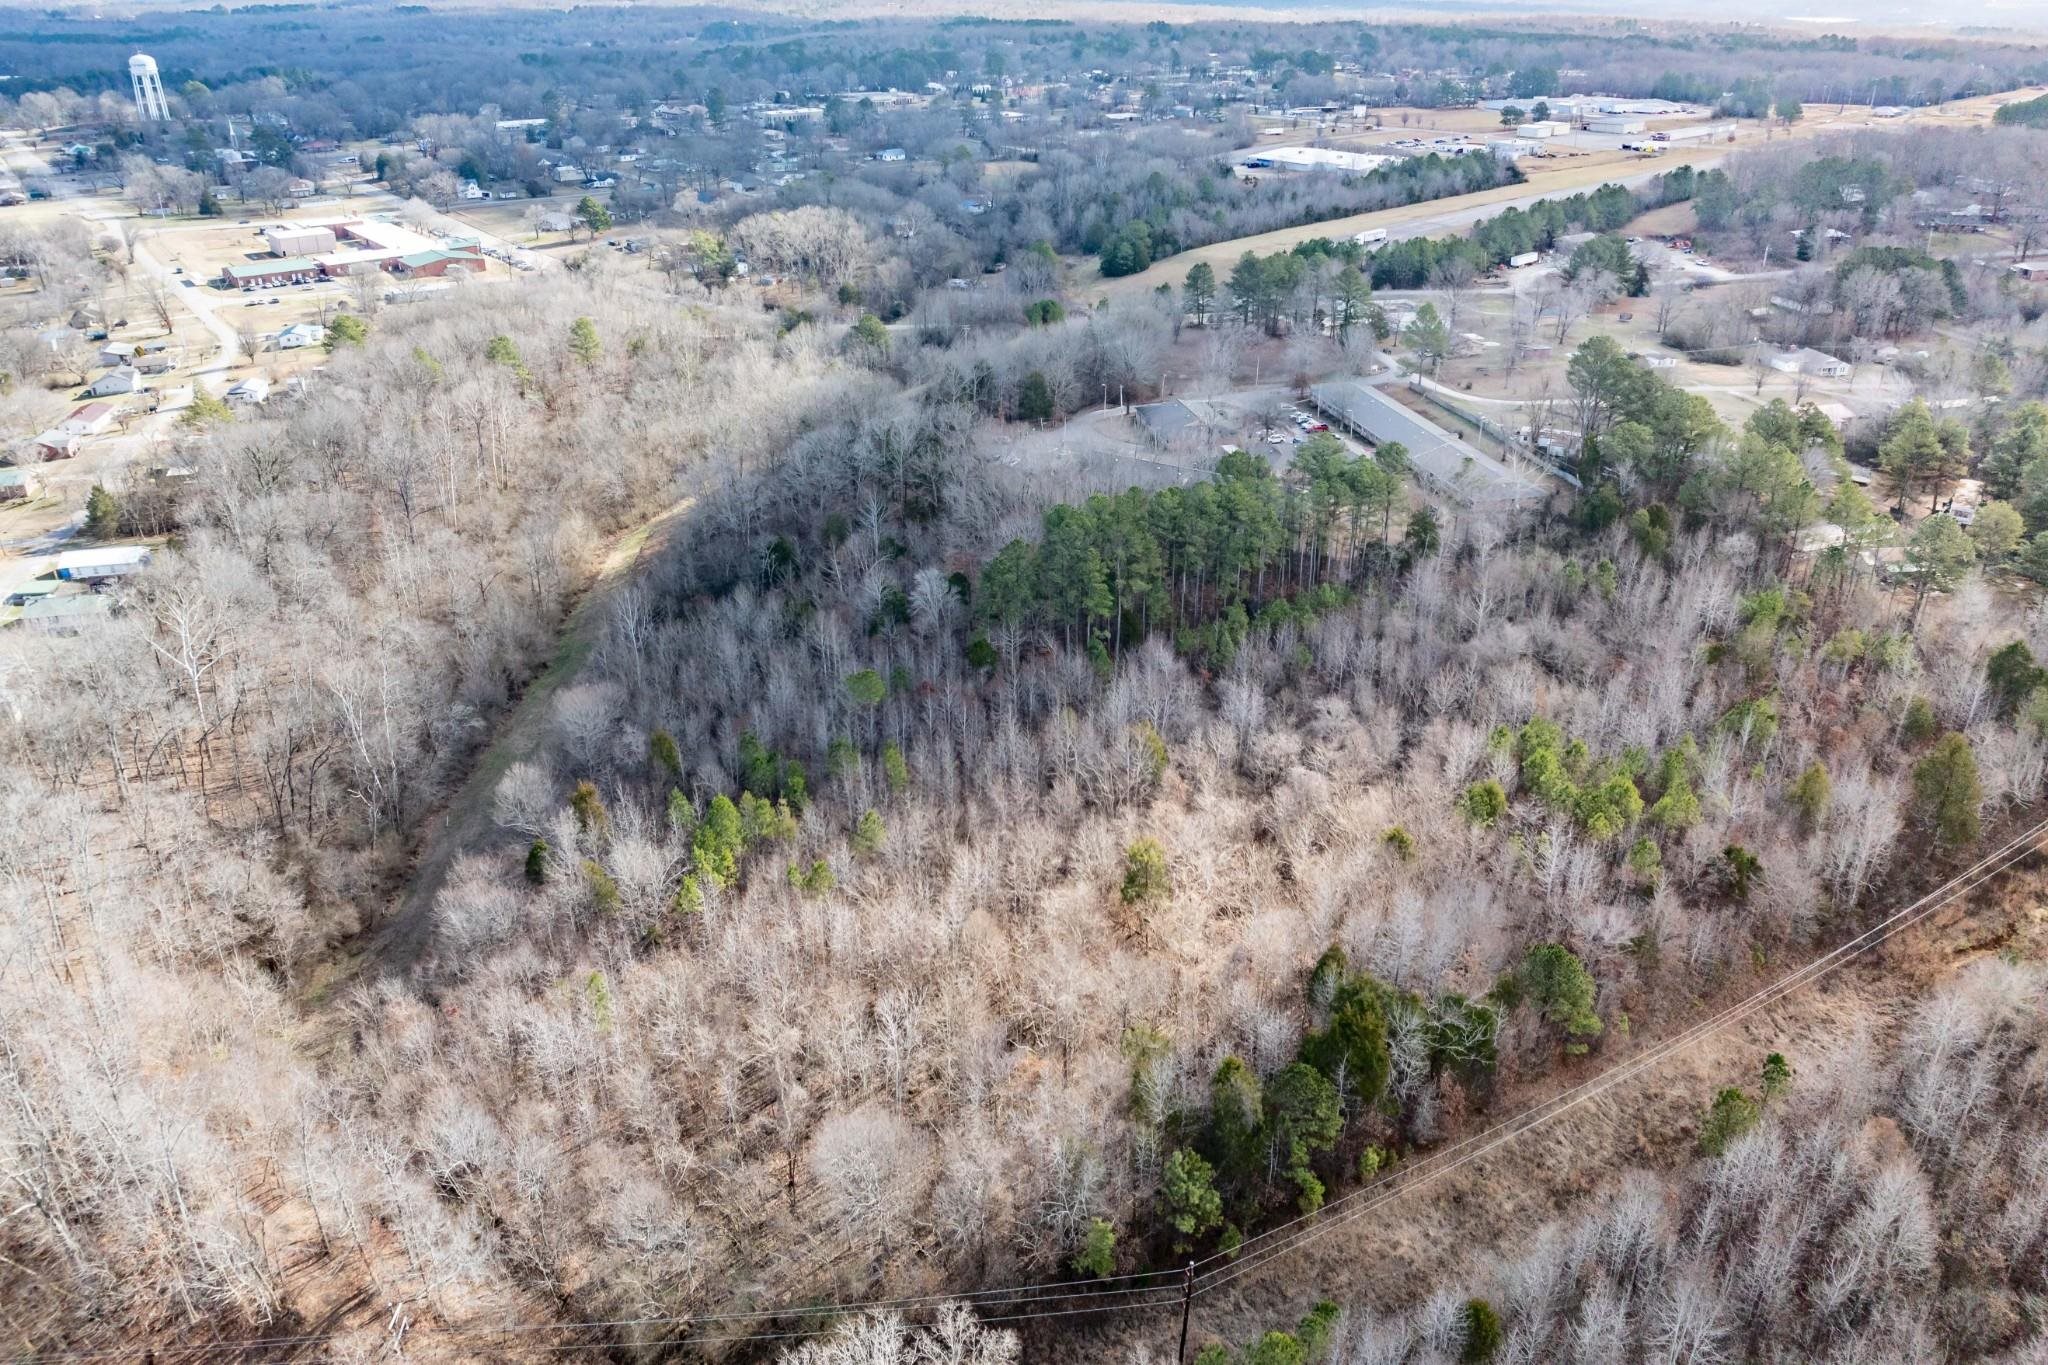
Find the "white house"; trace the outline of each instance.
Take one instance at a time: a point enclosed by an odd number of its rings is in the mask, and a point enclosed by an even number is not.
[[[104,373],[82,392],[85,397],[96,398],[135,393],[142,389],[142,379],[138,370],[132,366],[121,365]]]
[[[580,167],[569,163],[564,163],[553,167],[552,178],[559,183],[581,183],[584,179],[584,173]]]
[[[144,546],[115,546],[67,552],[59,555],[56,561],[56,574],[61,581],[88,582],[138,573],[150,561],[151,550]]]
[[[252,376],[231,386],[222,397],[230,406],[250,406],[262,404],[267,398],[271,388],[270,380],[261,376]]]
[[[884,162],[902,162],[907,160],[907,152],[902,147],[892,147],[883,149],[876,154],[876,160]]]
[[[484,200],[490,197],[474,180],[465,180],[459,191],[460,198],[467,201],[475,201]]]
[[[56,431],[65,435],[82,437],[100,434],[113,425],[116,415],[113,405],[102,403],[88,403],[75,409],[57,426]]]
[[[279,350],[293,350],[322,345],[326,339],[326,330],[323,325],[312,323],[294,323],[280,330],[274,339]]]
[[[1793,351],[1773,355],[1766,360],[1769,368],[1782,373],[1834,378],[1848,377],[1852,369],[1848,363],[1826,353],[1810,348],[1800,348]]]

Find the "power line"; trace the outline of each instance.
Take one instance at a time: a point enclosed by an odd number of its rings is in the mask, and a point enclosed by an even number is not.
[[[1335,1230],[1473,1162],[1652,1069],[1702,1039],[1789,996],[1927,918],[2029,856],[2048,827],[2046,819],[2019,834],[1942,885],[1825,954],[1650,1049],[1499,1124],[1435,1152],[1322,1208],[1254,1236],[1231,1253],[1217,1252],[1186,1269],[1198,1271],[1228,1257],[1229,1265],[1199,1273],[1191,1289],[1185,1283],[1186,1270],[1139,1271],[1086,1283],[1054,1282],[951,1293],[726,1313],[489,1326],[450,1326],[439,1330],[446,1336],[473,1337],[817,1317],[958,1303],[971,1308],[1030,1308],[1039,1310],[980,1317],[984,1325],[1180,1305],[1285,1258]],[[803,1339],[833,1330],[829,1323],[803,1330],[680,1336],[660,1344],[678,1346]],[[205,1349],[221,1353],[318,1344],[334,1339],[334,1332],[217,1343]],[[26,1359],[33,1361],[88,1361],[133,1358],[138,1349],[49,1351]],[[1040,1305],[1082,1299],[1125,1299],[1055,1310]],[[584,1345],[528,1343],[527,1350],[589,1349]]]
[[[1429,1156],[1419,1163],[1333,1202],[1317,1214],[1305,1215],[1259,1234],[1238,1248],[1234,1264],[1207,1272],[1196,1293],[1206,1293],[1274,1259],[1281,1258],[1349,1222],[1486,1155],[1527,1132],[1547,1124],[1656,1066],[1706,1037],[1777,1002],[1928,917],[2035,851],[2035,843],[2048,828],[2045,820],[2001,846],[1950,881],[1824,955],[1657,1046],[1506,1121]],[[1201,1264],[1212,1265],[1224,1255],[1216,1253]],[[1324,1216],[1338,1207],[1344,1211],[1334,1219]],[[1243,1249],[1248,1246],[1256,1248],[1248,1258]]]
[[[1111,1311],[1179,1301],[1184,1270],[1169,1269],[1127,1273],[1084,1282],[1065,1281],[863,1301],[710,1314],[659,1315],[625,1318],[488,1325],[450,1325],[436,1329],[440,1335],[469,1338],[704,1324],[845,1316],[865,1312],[927,1308],[956,1303],[975,1309],[1033,1308],[1073,1300],[1138,1299],[1132,1302],[1099,1302],[1076,1308],[1036,1311],[979,1319],[985,1323]],[[220,1354],[313,1345],[333,1340],[336,1334],[327,1332],[210,1343],[203,1349]],[[836,1322],[798,1331],[747,1332],[713,1335],[693,1334],[668,1340],[670,1345],[792,1339],[830,1332]],[[29,1361],[85,1361],[126,1359],[142,1353],[133,1347],[50,1351],[24,1358]],[[584,1349],[588,1347],[528,1343],[523,1349],[544,1350]],[[1165,1281],[1153,1284],[1128,1284],[1138,1280]],[[1127,1288],[1104,1288],[1122,1282]]]

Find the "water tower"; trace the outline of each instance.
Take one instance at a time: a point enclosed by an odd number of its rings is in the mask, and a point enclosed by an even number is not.
[[[157,64],[154,58],[146,54],[138,53],[130,58],[129,63],[134,99],[139,119],[145,122],[169,120],[170,116]]]

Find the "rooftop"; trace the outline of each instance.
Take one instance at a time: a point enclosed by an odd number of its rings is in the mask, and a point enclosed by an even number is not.
[[[1398,443],[1405,447],[1411,467],[1431,486],[1471,506],[1496,506],[1540,503],[1548,494],[1539,480],[1508,465],[1404,407],[1375,385],[1353,379],[1333,381],[1314,386],[1310,395],[1320,409],[1378,445]]]
[[[227,265],[224,273],[231,279],[260,278],[281,273],[319,273],[319,263],[309,257],[286,257],[273,260],[249,263]]]

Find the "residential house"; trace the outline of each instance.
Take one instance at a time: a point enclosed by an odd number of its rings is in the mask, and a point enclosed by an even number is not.
[[[875,159],[882,162],[902,162],[907,160],[907,152],[902,147],[888,147],[876,153]]]
[[[313,180],[302,178],[293,178],[287,186],[287,193],[294,198],[309,198],[318,192],[318,186]]]
[[[296,323],[285,327],[276,334],[275,343],[278,350],[293,350],[323,345],[326,338],[326,328],[320,324],[310,323]]]
[[[137,342],[106,342],[99,353],[98,363],[105,366],[139,365],[141,359],[166,352],[169,343],[161,338]]]
[[[569,184],[573,183],[580,184],[585,178],[583,170],[579,167],[570,163],[564,163],[553,167],[552,178],[558,183]]]
[[[51,634],[75,634],[84,621],[107,614],[111,611],[112,601],[108,596],[93,592],[76,592],[64,594],[52,594],[24,603],[16,613],[13,620],[24,628]]]
[[[1767,359],[1768,367],[1782,373],[1803,375],[1811,377],[1846,378],[1852,372],[1849,363],[1831,355],[1812,348],[1804,347],[1775,355]]]
[[[105,372],[83,390],[81,396],[89,398],[109,397],[139,392],[143,387],[141,373],[132,365],[122,365]]]
[[[40,477],[30,470],[16,467],[0,467],[0,502],[27,500],[36,497],[42,488]]]
[[[116,409],[110,404],[94,402],[85,404],[73,410],[56,428],[58,433],[82,437],[96,435],[108,430],[116,419]]]
[[[57,556],[56,573],[59,580],[70,582],[95,582],[137,573],[149,562],[152,552],[147,546],[112,546],[108,547],[66,552]]]
[[[2037,259],[2018,262],[2010,267],[2011,273],[2028,282],[2039,282],[2048,281],[2048,259]]]
[[[36,436],[31,443],[29,452],[33,458],[44,462],[74,458],[82,447],[84,437],[80,434],[59,429],[51,429]]]
[[[250,406],[259,405],[267,400],[271,387],[270,380],[261,376],[251,376],[233,385],[225,391],[223,398],[231,406]]]

